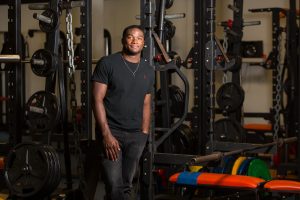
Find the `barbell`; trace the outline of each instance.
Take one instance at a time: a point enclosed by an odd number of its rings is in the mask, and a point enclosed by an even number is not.
[[[30,60],[22,60],[20,55],[16,54],[4,54],[0,55],[0,63],[30,63],[33,73],[37,75],[37,76],[46,77],[53,73],[58,65],[59,61],[59,57],[48,50],[44,49],[39,49],[33,54]],[[93,59],[91,64],[95,64],[99,61],[97,59]],[[69,60],[63,60],[62,63],[69,63]],[[80,59],[79,62],[77,59],[76,63],[80,63]]]
[[[226,152],[215,152],[209,155],[201,156],[197,156],[191,159],[190,164],[192,165],[205,162],[221,160],[220,159],[226,156],[235,155],[246,152],[252,151],[263,148],[270,147],[276,145],[282,146],[283,144],[295,142],[298,140],[297,137],[291,137],[289,138],[280,138],[276,141],[264,144],[257,144],[257,145],[242,149],[235,150]]]
[[[31,58],[30,60],[28,59],[22,60],[20,55],[16,54],[1,54],[0,57],[0,63],[29,63],[33,62]],[[96,64],[97,63],[99,59],[92,59],[92,64]],[[42,61],[40,60],[35,60],[35,63],[42,63]],[[61,62],[65,63],[69,63],[69,60],[64,60]]]

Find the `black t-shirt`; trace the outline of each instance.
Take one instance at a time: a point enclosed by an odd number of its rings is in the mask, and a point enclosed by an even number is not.
[[[122,58],[121,52],[120,52],[101,58],[97,64],[92,76],[92,80],[98,82],[105,84],[108,86],[104,102],[108,124],[111,128],[130,131],[140,131],[142,126],[143,108],[144,99],[145,95],[152,92],[154,83],[154,69],[143,59],[141,59],[140,64],[135,63],[131,63]],[[132,73],[136,70],[135,74]]]

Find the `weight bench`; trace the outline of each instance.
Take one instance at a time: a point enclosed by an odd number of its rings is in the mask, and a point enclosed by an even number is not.
[[[255,177],[241,175],[219,174],[215,173],[195,172],[180,172],[170,176],[169,181],[172,183],[180,186],[201,188],[201,187],[229,189],[236,190],[248,190],[253,191],[256,200],[260,200],[260,192],[265,191],[269,192],[290,193],[300,193],[300,182],[285,180],[276,180],[266,181],[263,179]]]
[[[246,130],[251,131],[266,132],[271,132],[272,130],[272,125],[270,124],[258,124],[252,123],[254,124],[246,124],[242,127]]]
[[[270,124],[264,124],[253,123],[249,124],[244,124],[243,127],[246,132],[247,132],[246,137],[247,142],[252,143],[263,143],[269,138],[267,133],[271,133],[272,131],[272,125]]]
[[[0,173],[3,169],[4,171],[4,157],[0,156]]]
[[[291,193],[300,194],[300,182],[289,180],[272,180],[265,183],[263,188],[267,191],[272,192],[287,193]]]

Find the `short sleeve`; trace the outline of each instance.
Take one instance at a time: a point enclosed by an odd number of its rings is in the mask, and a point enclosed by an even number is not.
[[[150,80],[149,83],[150,83],[148,87],[147,94],[150,94],[154,92],[154,86],[155,78],[155,74],[154,70],[150,65],[149,67],[151,68],[149,78],[150,76]]]
[[[109,81],[109,67],[106,62],[104,58],[101,58],[98,62],[96,66],[92,75],[92,81],[100,82],[101,83],[108,85]]]

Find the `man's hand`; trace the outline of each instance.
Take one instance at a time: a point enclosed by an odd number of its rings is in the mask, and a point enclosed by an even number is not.
[[[115,161],[117,160],[119,151],[121,150],[118,142],[116,138],[111,134],[107,134],[107,135],[103,137],[103,143],[105,150],[107,158],[113,161]]]

